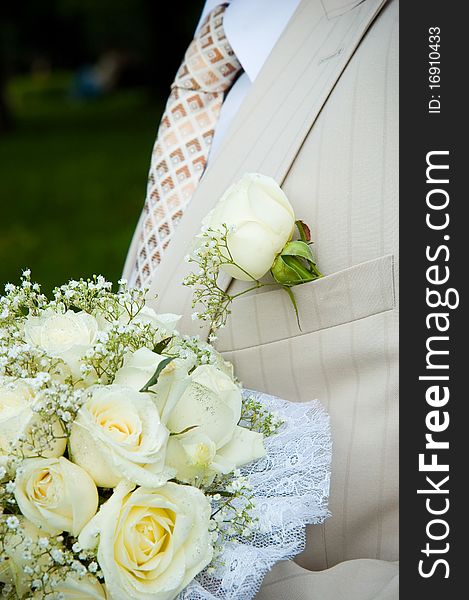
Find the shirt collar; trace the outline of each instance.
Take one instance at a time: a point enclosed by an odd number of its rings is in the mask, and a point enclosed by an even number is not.
[[[224,16],[224,27],[227,38],[245,72],[251,81],[255,80],[267,59],[301,1],[302,0],[224,0],[229,5]],[[315,0],[321,3],[328,18],[332,18],[350,10],[364,0]],[[212,8],[224,2],[221,0],[206,0],[198,28]]]
[[[227,8],[224,19],[224,27],[227,38],[245,72],[251,81],[255,80],[272,50],[299,4],[301,0],[232,0]],[[207,0],[200,20],[199,26],[206,16],[216,5],[221,4],[220,0]]]

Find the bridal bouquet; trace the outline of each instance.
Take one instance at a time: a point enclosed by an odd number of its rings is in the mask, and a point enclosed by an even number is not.
[[[291,557],[303,548],[305,524],[326,519],[330,449],[328,419],[318,403],[294,405],[272,397],[242,389],[230,366],[210,345],[176,331],[178,316],[170,314],[158,315],[145,304],[145,294],[122,283],[119,291],[113,294],[110,283],[100,276],[88,280],[72,281],[54,290],[52,299],[47,298],[25,270],[19,286],[8,284],[0,301],[0,588],[4,598],[80,598],[144,600],[253,598],[269,568],[277,561]]]

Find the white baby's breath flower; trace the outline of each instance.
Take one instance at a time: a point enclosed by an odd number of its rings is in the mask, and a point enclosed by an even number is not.
[[[75,572],[79,577],[83,577],[87,572],[87,568],[77,560],[74,560],[71,564],[70,566],[71,570]]]
[[[32,559],[32,553],[30,549],[26,549],[23,553],[22,558],[26,561],[31,561]]]
[[[6,523],[7,527],[12,530],[16,530],[19,525],[19,521],[17,517],[15,516],[9,516],[8,518],[7,516]]]
[[[57,548],[53,548],[50,554],[52,558],[56,563],[61,564],[63,563],[64,559],[63,552],[61,549]]]
[[[98,569],[98,564],[94,561],[93,561],[88,565],[88,569],[90,573],[96,573]]]

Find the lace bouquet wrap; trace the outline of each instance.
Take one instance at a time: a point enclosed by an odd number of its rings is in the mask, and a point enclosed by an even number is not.
[[[244,398],[254,398],[275,414],[280,415],[284,423],[277,433],[265,441],[267,456],[240,469],[252,486],[258,520],[258,529],[249,540],[238,539],[225,543],[221,551],[223,563],[211,573],[206,569],[180,594],[180,600],[201,600],[230,599],[249,600],[258,592],[265,575],[276,562],[294,557],[305,548],[305,525],[322,523],[329,515],[327,507],[329,490],[331,458],[332,451],[329,418],[323,407],[317,400],[300,404],[296,404],[259,392],[243,390]]]
[[[49,300],[25,271],[19,285],[8,284],[0,301],[0,593],[4,598],[64,600],[80,597],[107,600],[248,600],[256,594],[266,573],[277,561],[295,556],[304,547],[305,525],[326,519],[331,449],[328,417],[317,401],[297,405],[240,387],[232,368],[211,345],[176,331],[178,315],[158,315],[145,304],[145,292],[128,288],[123,281],[117,293],[103,277],[69,282],[55,289]]]

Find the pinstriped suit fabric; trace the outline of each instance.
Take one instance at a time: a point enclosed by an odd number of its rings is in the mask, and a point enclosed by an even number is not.
[[[234,309],[230,329],[220,335],[219,346],[234,363],[245,385],[265,389],[296,401],[317,397],[325,403],[332,417],[334,451],[330,509],[333,515],[323,526],[309,529],[307,549],[298,562],[309,568],[324,569],[344,560],[362,557],[395,560],[397,555],[397,326],[394,294],[396,273],[388,262],[378,268],[384,255],[397,255],[397,49],[396,5],[385,8],[351,59],[306,139],[282,186],[294,205],[297,216],[311,224],[318,263],[323,272],[334,275],[297,289],[303,331],[299,333],[282,292],[260,292],[255,300],[247,298]],[[235,281],[229,291],[238,292],[242,285]],[[251,315],[247,309],[248,303],[257,307]],[[242,326],[243,315],[248,317],[249,327]]]

